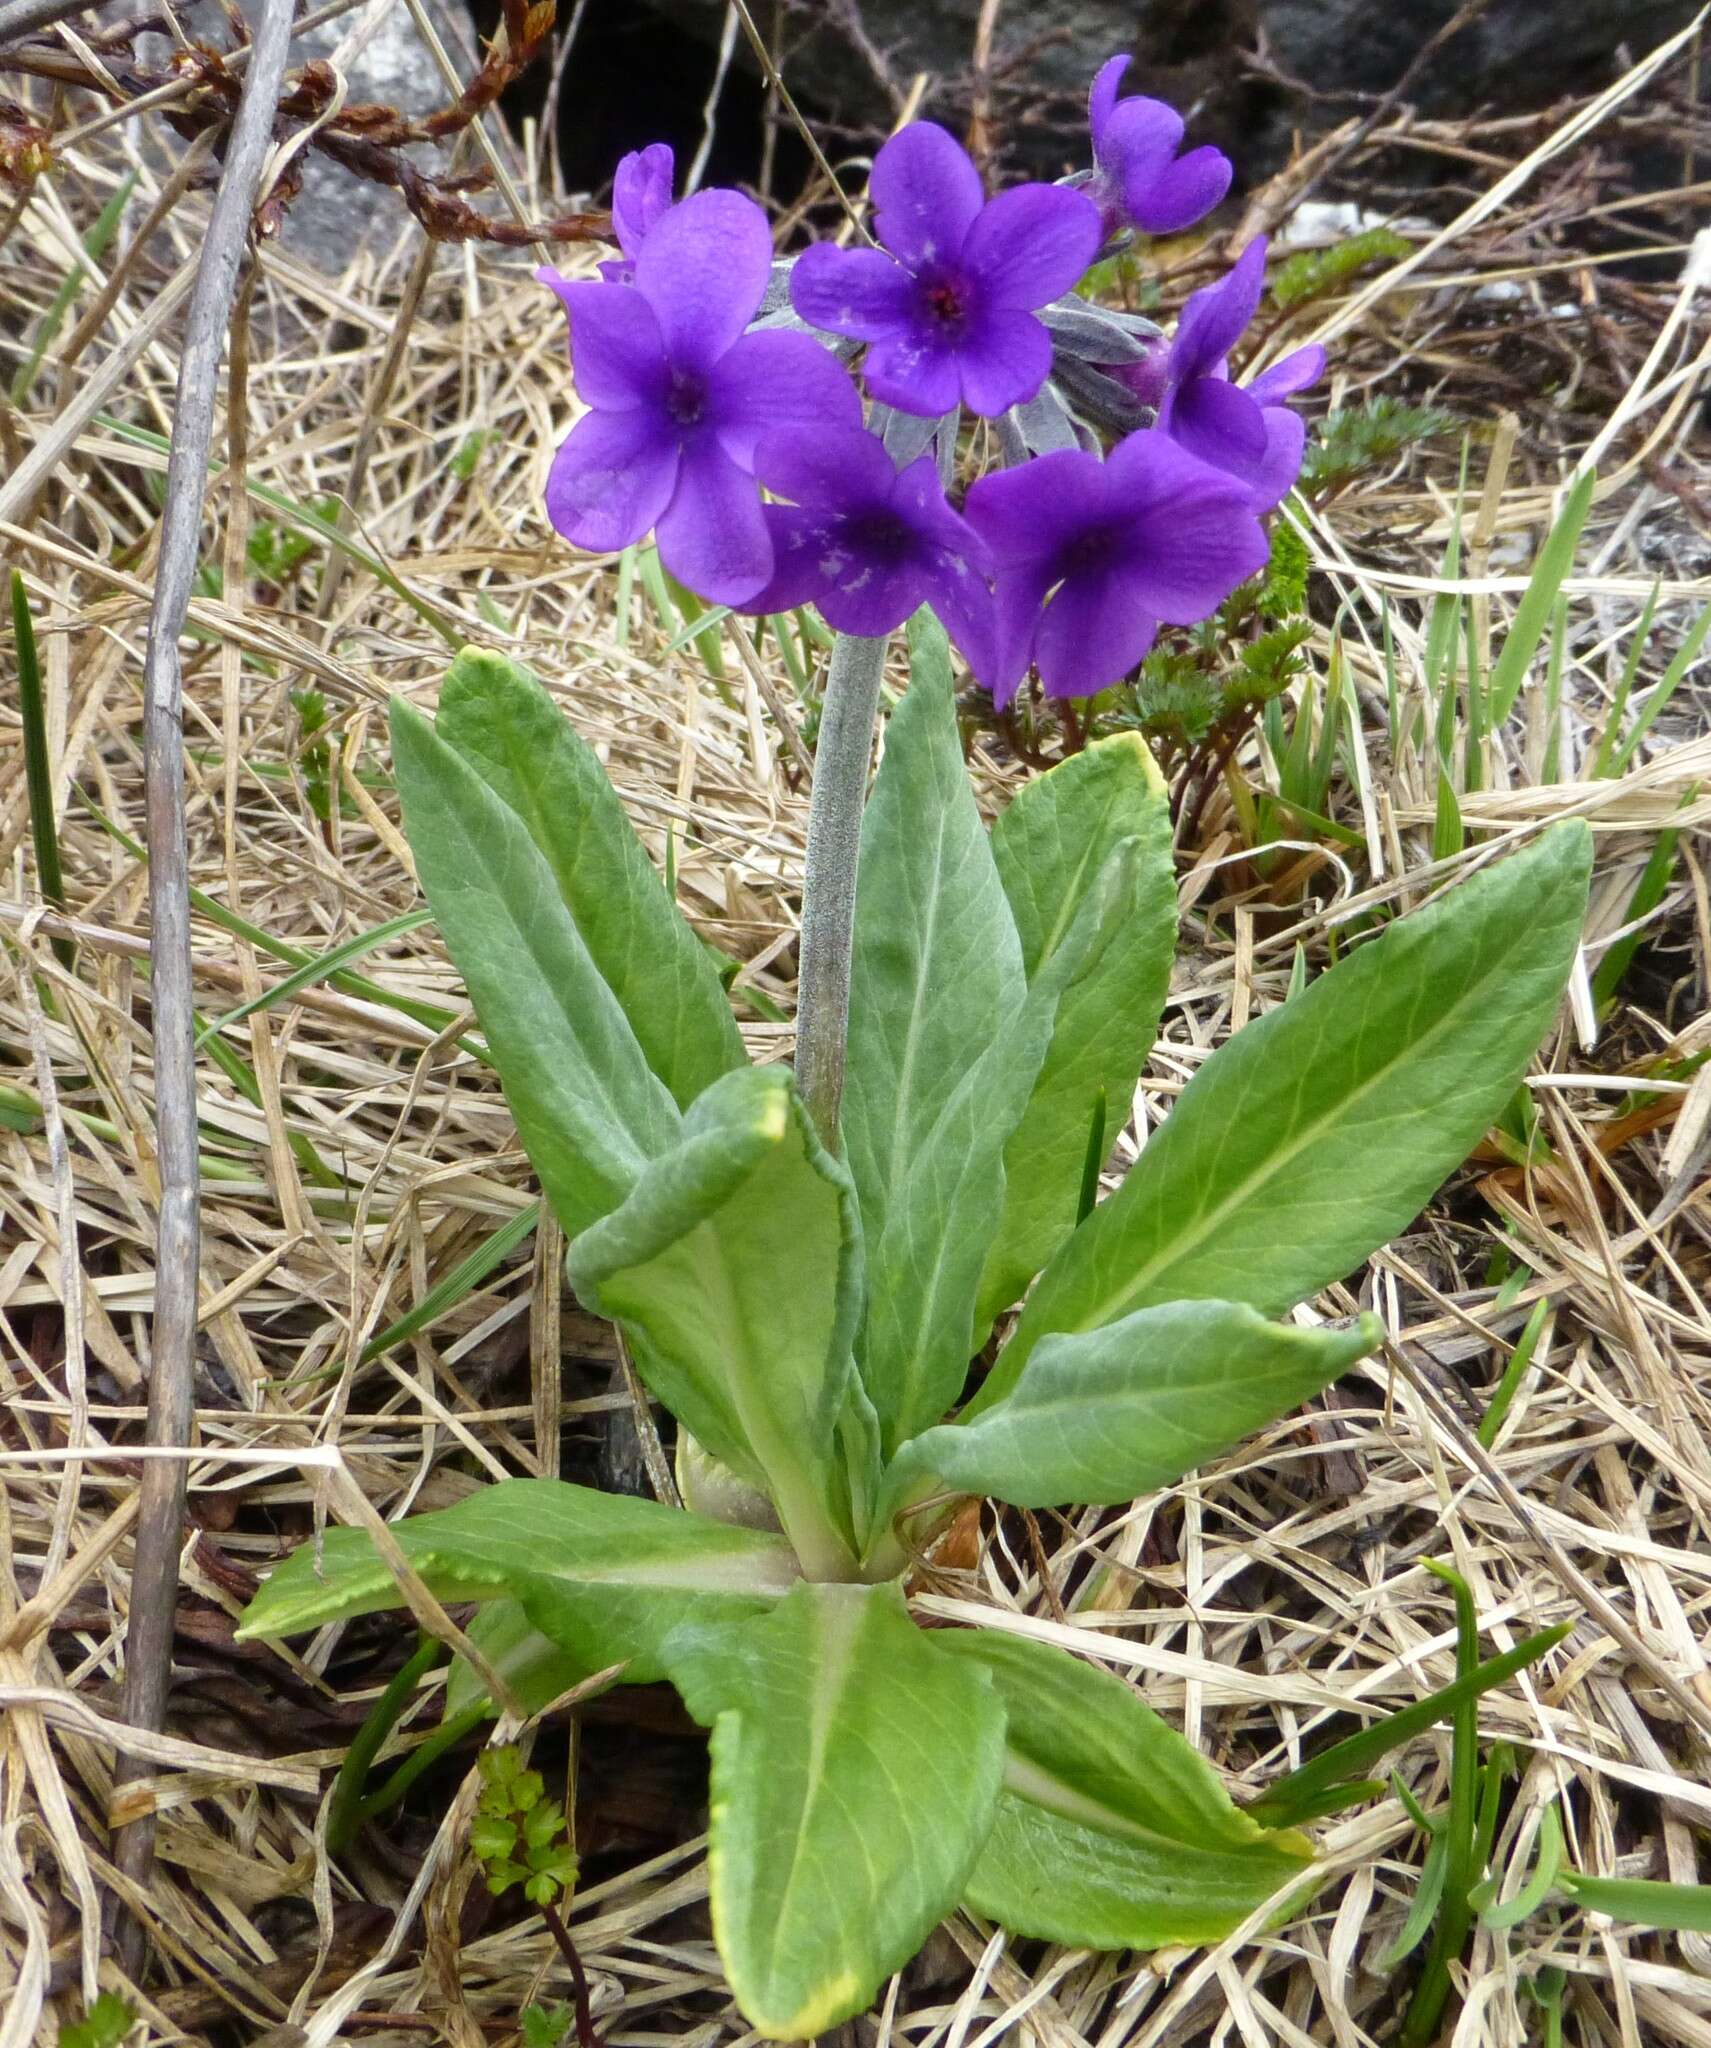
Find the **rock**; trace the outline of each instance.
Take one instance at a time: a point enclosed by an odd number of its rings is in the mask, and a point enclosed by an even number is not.
[[[1081,105],[1091,74],[1105,57],[1127,47],[1136,57],[1131,84],[1193,112],[1191,136],[1226,147],[1245,181],[1264,176],[1285,158],[1293,129],[1339,118],[1349,110],[1292,92],[1282,82],[1246,74],[1235,58],[1261,41],[1276,70],[1321,95],[1385,92],[1396,84],[1423,45],[1455,16],[1458,0],[1413,0],[1406,6],[1376,6],[1369,0],[1034,0],[1000,8],[994,45],[995,97],[1018,164],[1053,176],[1076,160],[1084,132]],[[1516,112],[1599,87],[1693,17],[1695,0],[1494,0],[1434,54],[1407,95],[1424,112],[1451,117],[1489,106]],[[920,72],[935,81],[926,111],[954,123],[965,108],[979,0],[788,0],[783,69],[795,95],[823,121],[859,133],[890,125],[898,93]],[[712,49],[718,44],[725,0],[647,0],[632,12],[653,12]]]

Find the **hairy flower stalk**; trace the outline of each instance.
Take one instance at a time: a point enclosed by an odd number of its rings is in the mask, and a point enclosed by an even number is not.
[[[810,804],[802,900],[795,1069],[798,1087],[824,1145],[839,1151],[839,1114],[844,1078],[857,869],[862,815],[888,637],[863,637],[841,632],[835,640],[829,667]]]

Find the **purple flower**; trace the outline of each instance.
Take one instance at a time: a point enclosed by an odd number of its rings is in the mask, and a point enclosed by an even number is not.
[[[575,386],[590,409],[556,454],[546,489],[547,512],[556,530],[579,547],[600,553],[628,546],[656,527],[661,561],[681,582],[712,602],[738,604],[768,583],[773,573],[772,546],[753,476],[754,448],[763,434],[779,425],[859,426],[862,407],[854,385],[835,357],[805,334],[776,331],[745,333],[768,283],[772,246],[765,216],[754,203],[736,192],[709,189],[663,212],[635,256],[634,285],[568,281],[544,267],[537,275],[557,292],[569,312]]]
[[[671,206],[674,178],[674,152],[669,144],[657,143],[622,157],[614,177],[612,216],[614,235],[624,260],[604,262],[597,266],[600,276],[609,283],[633,283],[635,259],[646,236]]]
[[[868,637],[888,633],[928,603],[977,672],[989,670],[995,651],[990,555],[984,541],[949,507],[930,451],[898,471],[878,437],[864,430],[836,427],[771,433],[758,446],[755,472],[771,493],[795,502],[763,507],[775,552],[774,580],[741,608],[758,613],[780,612],[811,601],[836,630]]]
[[[1282,401],[1317,381],[1326,366],[1324,348],[1314,343],[1290,354],[1243,389],[1229,381],[1227,354],[1252,318],[1262,291],[1267,243],[1262,236],[1250,244],[1223,280],[1194,294],[1185,307],[1171,345],[1157,425],[1184,449],[1245,482],[1257,510],[1270,510],[1288,492],[1300,470],[1305,437],[1305,424]]]
[[[843,249],[827,243],[810,247],[796,263],[790,284],[794,309],[808,325],[869,343],[864,372],[873,397],[901,411],[936,417],[961,403],[977,415],[994,416],[1035,396],[1051,370],[1051,338],[1033,313],[1074,287],[1097,252],[1101,236],[1098,210],[1085,195],[1059,186],[1021,184],[986,203],[977,171],[965,151],[944,129],[919,121],[894,134],[875,157],[869,183],[880,249]]]
[[[1230,160],[1214,147],[1204,146],[1177,157],[1185,124],[1175,110],[1162,101],[1140,96],[1118,100],[1118,88],[1131,59],[1119,54],[1101,67],[1090,90],[1089,111],[1095,170],[1090,190],[1101,205],[1104,234],[1109,235],[1127,222],[1151,235],[1179,232],[1210,212],[1223,198],[1234,174]]]
[[[1157,430],[1129,434],[1103,462],[1083,450],[1055,452],[982,478],[967,494],[967,519],[990,545],[997,575],[998,653],[988,679],[1000,711],[1010,703],[1030,665],[1036,665],[1050,697],[1091,695],[1129,673],[1147,652],[1161,622],[1190,624],[1207,617],[1230,592],[1267,562],[1268,546],[1248,493],[1239,483],[1198,461]]]

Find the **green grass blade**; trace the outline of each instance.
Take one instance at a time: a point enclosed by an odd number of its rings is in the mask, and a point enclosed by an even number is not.
[[[9,395],[14,406],[23,406],[47,352],[56,337],[82,282],[85,265],[73,264],[40,322],[29,356],[13,379]],[[91,264],[100,260],[112,239],[140,173],[132,169],[121,182],[83,238],[82,247]]]
[[[1679,834],[1674,828],[1659,833],[1621,921],[1624,926],[1634,925],[1651,914],[1663,899],[1673,871]],[[1612,1001],[1645,933],[1642,929],[1629,930],[1606,949],[1594,976],[1592,990],[1595,1011],[1601,1011]],[[1682,801],[1689,802],[1697,791],[1697,785]]]
[[[360,1354],[359,1363],[365,1364],[426,1329],[468,1295],[513,1251],[534,1233],[541,1213],[538,1200],[517,1214],[479,1244],[408,1312],[369,1340]]]
[[[1625,1880],[1588,1876],[1564,1870],[1560,1879],[1561,1887],[1577,1905],[1634,1924],[1661,1929],[1711,1933],[1711,1885],[1683,1885],[1654,1880]]]
[[[12,571],[11,596],[28,801],[39,888],[44,902],[60,913],[65,909],[64,887],[52,798],[52,782],[40,664],[25,586],[20,572]],[[70,940],[61,936],[51,941],[55,956],[68,970],[73,964],[76,952]]]
[[[1580,535],[1591,506],[1597,476],[1590,470],[1577,481],[1544,544],[1501,651],[1491,671],[1488,693],[1491,728],[1499,728],[1512,710],[1528,670],[1572,566]]]
[[[1348,1779],[1369,1777],[1374,1766],[1396,1748],[1438,1723],[1468,1700],[1474,1700],[1534,1662],[1567,1638],[1574,1624],[1565,1623],[1537,1632],[1431,1696],[1389,1715],[1332,1746],[1282,1780],[1246,1809],[1255,1820],[1268,1827],[1291,1827],[1330,1788]]]
[[[432,920],[432,911],[425,908],[404,914],[358,934],[323,953],[311,958],[275,985],[242,1003],[203,1027],[196,1040],[197,1049],[256,1012],[290,999],[303,989],[332,976],[341,966],[381,945]]]
[[[1489,1451],[1495,1443],[1518,1391],[1529,1369],[1550,1311],[1549,1300],[1542,1299],[1536,1303],[1508,1361],[1477,1432],[1480,1445]]]
[[[1711,607],[1697,619],[1636,719],[1633,727],[1611,756],[1607,772],[1614,777],[1622,774],[1656,719],[1666,707],[1699,654],[1711,629]]]
[[[1605,720],[1590,773],[1593,778],[1605,778],[1611,774],[1613,757],[1622,721],[1649,637],[1661,585],[1660,578],[1654,582],[1632,636],[1628,654]]]

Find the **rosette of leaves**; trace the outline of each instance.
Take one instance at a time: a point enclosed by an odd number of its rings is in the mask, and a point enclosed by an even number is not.
[[[397,778],[422,884],[477,1011],[524,1144],[568,1237],[568,1277],[582,1301],[620,1323],[644,1381],[676,1418],[689,1512],[550,1480],[512,1480],[394,1526],[404,1558],[439,1599],[481,1602],[473,1632],[527,1707],[614,1663],[632,1683],[668,1678],[711,1735],[710,1889],[714,1932],[739,2006],[764,2037],[807,2038],[862,2010],[959,1901],[1024,1935],[1106,1948],[1217,1940],[1312,1876],[1308,1837],[1238,1810],[1210,1765],[1122,1681],[1046,1643],[996,1629],[920,1630],[909,1613],[907,1568],[952,1504],[971,1495],[1024,1507],[1119,1503],[1172,1484],[1335,1381],[1379,1341],[1377,1323],[1281,1320],[1406,1225],[1502,1111],[1554,1017],[1579,935],[1589,868],[1585,827],[1561,826],[1387,929],[1208,1058],[1116,1192],[1081,1216],[1089,1134],[1102,1105],[1130,1102],[1156,1030],[1173,956],[1176,899],[1165,791],[1139,734],[1117,733],[1027,784],[988,832],[968,784],[944,637],[923,617],[863,820],[843,1120],[834,1151],[806,1117],[788,1067],[749,1065],[712,958],[673,906],[592,752],[535,679],[498,656],[466,650],[444,684],[436,722],[400,701],[391,723]],[[244,1617],[244,1636],[280,1636],[405,1600],[363,1531],[336,1528],[275,1571]],[[984,1380],[970,1374],[997,1321],[1027,1297]]]

